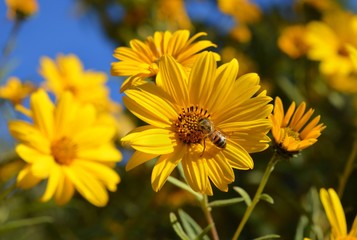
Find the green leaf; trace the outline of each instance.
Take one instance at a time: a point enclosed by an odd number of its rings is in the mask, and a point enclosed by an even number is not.
[[[245,201],[243,197],[236,197],[238,198],[233,198],[229,199],[219,200],[213,201],[208,204],[210,208],[211,207],[220,207],[232,205],[237,203]]]
[[[209,237],[207,235],[210,230],[211,230],[212,226],[211,224],[209,225],[204,229],[203,230],[195,239],[195,240],[199,240],[203,239],[207,240],[205,239],[209,240]]]
[[[242,188],[236,186],[232,188],[234,189],[234,190],[241,195],[245,202],[248,207],[251,203],[251,199],[248,193]]]
[[[180,239],[185,240],[190,240],[190,239],[184,231],[180,223],[179,223],[175,214],[171,212],[170,215],[170,221],[173,228],[176,233],[180,238]]]
[[[280,238],[280,235],[274,234],[271,234],[267,235],[253,239],[256,240],[262,240],[269,239],[267,240],[274,239]]]
[[[38,224],[50,223],[54,222],[52,217],[44,216],[41,217],[37,217],[25,219],[16,220],[3,223],[0,227],[0,233],[6,232],[12,230],[28,226],[30,226]]]
[[[201,235],[203,231],[201,227],[196,222],[194,219],[181,209],[179,209],[178,212],[181,221],[184,229],[190,238],[190,239],[194,239]],[[207,236],[202,235],[201,239],[206,239],[208,240]]]
[[[269,195],[265,193],[263,193],[262,195],[261,193],[260,199],[265,201],[271,204],[274,204],[274,199]]]

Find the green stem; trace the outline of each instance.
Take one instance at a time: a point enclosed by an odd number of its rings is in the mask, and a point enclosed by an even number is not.
[[[268,180],[270,175],[279,159],[279,155],[275,152],[268,164],[262,179],[251,203],[247,208],[239,225],[232,239],[237,240],[245,225],[254,209],[256,205],[259,201],[262,193]]]
[[[207,195],[202,194],[203,198],[201,202],[201,207],[204,213],[208,223],[211,227],[211,233],[214,240],[219,240],[219,238],[217,230],[211,213],[211,208],[209,205],[208,199]]]
[[[5,63],[7,58],[13,50],[16,38],[20,28],[22,21],[16,20],[13,26],[6,42],[3,48],[2,55],[0,59],[0,66],[1,66]]]
[[[340,179],[338,189],[338,195],[340,199],[341,199],[344,192],[347,181],[354,168],[354,162],[356,158],[357,154],[357,137],[354,141],[351,153],[350,154],[346,164],[345,167],[344,171]]]

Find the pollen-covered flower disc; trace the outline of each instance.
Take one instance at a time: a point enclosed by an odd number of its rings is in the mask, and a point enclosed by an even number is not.
[[[272,111],[271,98],[267,96],[265,91],[257,93],[260,88],[258,75],[254,73],[244,75],[237,79],[238,69],[238,62],[234,59],[230,62],[217,68],[214,53],[204,52],[197,57],[189,74],[183,68],[172,56],[164,56],[160,61],[159,71],[155,84],[149,83],[142,85],[135,89],[128,89],[123,99],[126,106],[132,113],[148,124],[137,128],[122,139],[123,144],[128,144],[136,150],[125,168],[129,170],[153,158],[158,157],[152,172],[152,186],[155,191],[160,190],[167,178],[179,163],[181,162],[186,180],[195,191],[211,195],[213,194],[211,182],[222,191],[228,191],[228,184],[234,181],[234,175],[233,168],[245,170],[253,168],[253,161],[249,153],[262,151],[267,148],[270,140],[266,135],[272,126],[267,118]]]
[[[33,123],[18,120],[10,121],[9,126],[11,134],[20,142],[16,147],[17,154],[27,163],[18,175],[17,180],[18,186],[26,189],[35,186],[42,180],[47,179],[46,191],[40,200],[47,201],[54,197],[57,204],[64,204],[71,199],[76,190],[92,204],[98,206],[104,206],[108,201],[108,194],[106,190],[115,191],[120,180],[119,176],[114,170],[115,163],[121,160],[121,153],[117,150],[112,141],[115,131],[115,126],[104,125],[97,121],[96,109],[91,105],[83,105],[76,101],[70,92],[65,92],[61,97],[58,104],[54,105],[48,96],[42,89],[31,95],[30,101]]]

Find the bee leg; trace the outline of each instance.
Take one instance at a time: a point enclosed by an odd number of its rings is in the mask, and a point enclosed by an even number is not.
[[[200,157],[202,157],[204,153],[206,147],[205,142],[205,138],[203,141],[203,147],[204,145],[203,150],[201,154]]]

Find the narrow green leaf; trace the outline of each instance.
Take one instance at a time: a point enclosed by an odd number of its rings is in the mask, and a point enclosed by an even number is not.
[[[242,188],[236,186],[232,188],[234,189],[234,190],[241,195],[245,202],[248,207],[251,203],[251,199],[248,193]]]
[[[0,227],[0,233],[6,232],[12,230],[28,226],[30,226],[38,224],[51,223],[53,222],[53,218],[52,217],[44,216],[42,217],[37,217],[25,219],[15,220],[3,223]]]
[[[184,231],[180,223],[179,223],[175,214],[171,212],[170,215],[170,221],[173,228],[176,233],[180,238],[180,239],[185,240],[190,240],[190,239]]]
[[[274,234],[271,234],[267,235],[253,239],[256,240],[264,240],[269,239],[267,240],[274,239],[280,238],[280,235]]]
[[[185,230],[190,238],[193,239],[197,238],[197,236],[201,235],[201,234],[203,231],[199,224],[189,215],[184,211],[181,209],[179,209],[178,212],[183,225],[184,230]],[[208,240],[207,236],[204,236],[200,239],[203,239]]]
[[[263,193],[262,195],[261,193],[260,199],[265,201],[271,204],[274,204],[274,199],[269,195],[265,193]]]
[[[195,239],[195,240],[199,240],[203,239],[205,240],[209,240],[209,238],[207,234],[208,234],[212,227],[211,223],[210,225],[209,225],[204,229],[203,230]]]
[[[236,197],[238,198],[233,198],[229,199],[219,200],[213,201],[208,204],[209,207],[220,207],[232,205],[237,203],[245,201],[243,197]]]
[[[169,176],[167,180],[174,185],[189,192],[195,196],[199,201],[202,201],[203,197],[202,195],[194,191],[190,186],[183,182],[171,176]]]

